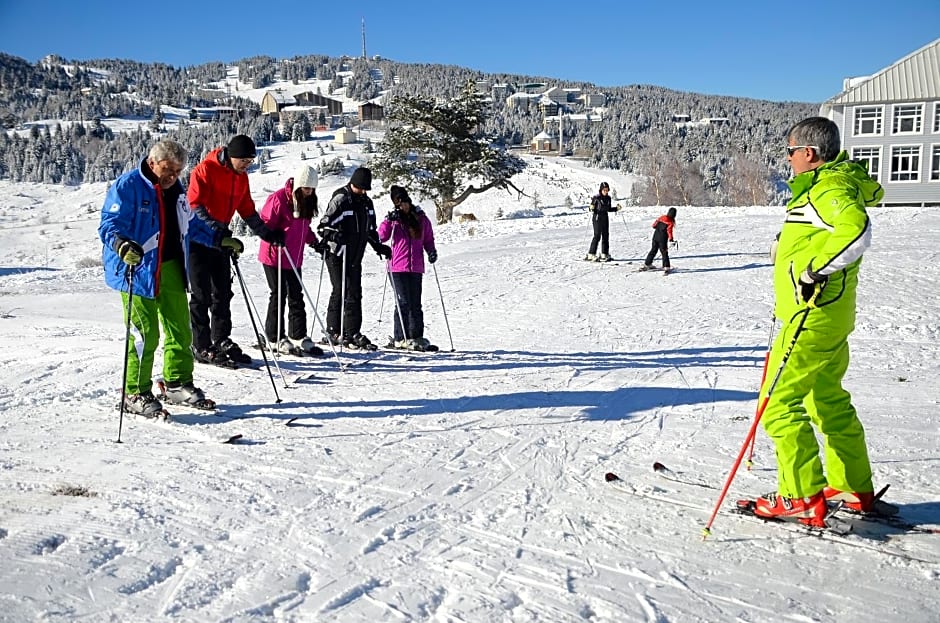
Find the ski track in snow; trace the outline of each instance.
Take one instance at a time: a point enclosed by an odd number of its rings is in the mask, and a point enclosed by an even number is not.
[[[221,407],[217,415],[168,406],[177,421],[164,424],[124,417],[121,445],[116,443],[123,321],[119,297],[103,286],[99,268],[73,268],[78,258],[98,256],[97,211],[104,184],[67,190],[0,183],[0,212],[24,200],[17,191],[69,222],[69,252],[53,254],[53,226],[0,229],[0,346],[0,607],[11,620],[420,621],[755,621],[932,620],[940,607],[940,546],[935,535],[852,535],[840,543],[721,512],[707,541],[700,536],[717,493],[664,480],[650,469],[657,459],[699,482],[721,486],[751,422],[770,325],[770,269],[765,253],[783,214],[780,208],[680,208],[676,275],[637,273],[658,208],[631,208],[611,226],[612,255],[633,264],[599,265],[580,261],[591,235],[585,214],[477,223],[440,226],[438,273],[457,352],[425,356],[385,352],[344,372],[329,358],[280,360],[287,387],[272,366],[282,404],[276,404],[267,371],[196,367],[196,381]],[[846,379],[866,426],[876,477],[909,520],[940,524],[940,462],[935,454],[940,293],[937,267],[910,254],[909,231],[922,232],[927,250],[940,238],[940,215],[931,210],[873,209],[874,242],[862,269],[852,366]],[[378,343],[391,329],[391,301],[385,300],[380,323],[383,268],[372,255],[364,261],[364,331]],[[753,470],[740,470],[726,502],[774,489],[772,445],[759,434]],[[423,281],[427,334],[446,351],[450,347],[434,275]],[[266,306],[267,290],[254,258],[257,241],[250,238],[242,269],[256,305]],[[235,291],[236,342],[251,343],[243,299]],[[564,175],[594,189],[602,171],[564,170]],[[617,472],[638,494],[620,493],[602,481],[605,471]],[[310,254],[305,279],[315,293],[318,258]],[[52,495],[62,485],[84,486],[88,496]],[[283,172],[275,170],[254,187],[275,187]],[[244,443],[225,446],[218,441],[240,432]],[[288,145],[283,166],[296,164],[295,146]]]

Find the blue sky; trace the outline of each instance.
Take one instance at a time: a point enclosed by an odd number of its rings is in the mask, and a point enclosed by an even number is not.
[[[52,52],[68,59],[121,58],[183,66],[212,61],[228,62],[260,54],[281,58],[306,54],[361,55],[361,19],[366,19],[367,53],[405,62],[453,64],[488,72],[504,72],[592,82],[600,86],[650,84],[686,91],[785,101],[820,102],[839,92],[844,77],[872,74],[940,36],[940,4],[939,0],[774,2],[760,0],[705,3],[671,0],[578,3],[549,0],[535,2],[476,0],[469,2],[409,0],[340,2],[333,5],[313,2],[201,1],[180,3],[130,1],[115,9],[115,2],[98,0],[38,1],[0,0],[0,51],[34,61]]]

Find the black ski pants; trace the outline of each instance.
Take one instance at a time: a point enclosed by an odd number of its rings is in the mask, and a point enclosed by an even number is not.
[[[299,340],[307,335],[307,322],[302,285],[298,277],[303,274],[298,266],[296,276],[291,266],[281,267],[280,299],[278,301],[278,266],[263,265],[270,292],[265,322],[265,334],[269,343],[276,343],[286,335],[292,339]],[[288,311],[287,325],[284,324],[284,318],[285,300]],[[280,335],[277,333],[280,324]]]
[[[218,250],[191,242],[188,269],[190,292],[189,306],[193,337],[193,346],[198,352],[231,337],[232,325],[230,304],[233,297],[230,256],[227,251]]]
[[[592,219],[594,234],[589,249],[589,254],[596,254],[599,241],[601,244],[601,253],[609,256],[609,218],[605,212],[603,214],[595,212]]]
[[[345,283],[345,303],[343,299],[343,267],[344,257],[338,256],[328,253],[325,260],[332,287],[327,312],[326,326],[329,335],[340,335],[341,323],[342,319],[342,337],[351,338],[360,333],[362,322],[362,313],[361,309],[362,289],[361,285],[362,269],[361,263],[349,263],[346,268]]]
[[[423,274],[410,272],[392,272],[390,275],[396,296],[397,308],[394,319],[394,341],[400,341],[404,339],[416,339],[424,337],[424,324],[422,304],[422,288]],[[405,325],[403,330],[401,321],[403,317]]]
[[[651,266],[658,252],[662,253],[663,268],[667,268],[671,267],[668,251],[668,240],[663,232],[661,236],[658,230],[653,236],[651,249],[647,256],[645,263],[647,266]]]

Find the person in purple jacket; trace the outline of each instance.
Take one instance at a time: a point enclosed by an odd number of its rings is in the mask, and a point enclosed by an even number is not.
[[[277,245],[262,241],[259,250],[259,259],[263,266],[270,293],[264,329],[268,345],[274,345],[278,352],[285,354],[308,354],[318,356],[324,353],[306,333],[307,322],[303,297],[304,293],[300,280],[305,245],[309,245],[322,254],[322,245],[311,228],[311,220],[319,214],[316,190],[318,176],[316,170],[307,165],[302,165],[293,177],[288,179],[284,187],[269,195],[259,216],[270,230],[284,232],[284,246]],[[284,321],[285,298],[288,306],[288,315],[286,327]],[[296,275],[292,267],[291,260],[297,269]]]
[[[394,319],[394,336],[388,347],[420,351],[439,350],[424,337],[424,323],[422,305],[422,281],[425,268],[423,253],[427,252],[428,260],[432,265],[438,259],[431,222],[420,207],[413,204],[406,190],[402,187],[393,185],[389,191],[394,207],[377,229],[380,242],[391,240],[392,257],[388,262],[388,271],[395,292],[397,308]]]

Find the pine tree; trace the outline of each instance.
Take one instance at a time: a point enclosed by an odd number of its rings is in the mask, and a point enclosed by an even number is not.
[[[469,81],[456,98],[444,101],[425,96],[407,96],[396,99],[388,112],[389,127],[377,153],[370,162],[372,171],[388,185],[399,184],[412,187],[418,195],[430,198],[435,205],[438,224],[452,221],[454,208],[472,195],[485,192],[493,188],[513,189],[522,194],[510,181],[511,177],[524,169],[526,163],[516,156],[493,146],[482,135],[481,129],[486,117],[486,103],[483,95],[477,92],[474,82]]]

